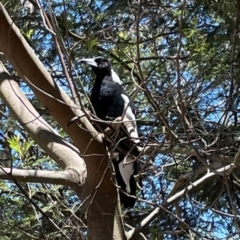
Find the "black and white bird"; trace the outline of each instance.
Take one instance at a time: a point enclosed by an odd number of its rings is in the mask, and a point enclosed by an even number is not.
[[[111,65],[107,59],[103,57],[98,57],[94,58],[84,58],[79,61],[90,66],[96,75],[96,78],[91,93],[90,100],[96,113],[97,117],[103,120],[107,120],[111,119],[114,120],[118,118],[131,123],[132,128],[129,132],[131,137],[135,143],[139,143],[137,126],[134,111],[133,105],[130,100],[127,94],[121,85],[121,81],[119,77],[111,67]],[[128,154],[126,158],[122,153],[119,153],[118,160],[113,160],[113,163],[115,170],[117,182],[121,189],[130,195],[136,195],[136,183],[134,177],[138,172],[139,167],[137,162]],[[126,195],[120,191],[120,199],[125,208],[133,207],[135,203],[135,198],[130,197]]]

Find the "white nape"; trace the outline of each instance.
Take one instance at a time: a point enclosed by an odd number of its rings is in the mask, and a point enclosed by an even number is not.
[[[120,86],[122,83],[122,82],[118,75],[117,74],[113,69],[111,69],[111,73],[113,81],[114,82],[118,83]]]

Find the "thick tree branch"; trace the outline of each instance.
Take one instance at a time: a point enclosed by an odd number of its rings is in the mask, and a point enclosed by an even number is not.
[[[9,17],[2,4],[0,4],[0,34],[0,45],[1,49],[7,58],[18,72],[18,73],[30,86],[44,105],[48,107],[48,109],[54,117],[59,117],[61,114],[61,122],[66,128],[67,122],[75,116],[80,116],[79,121],[83,124],[86,129],[85,134],[88,139],[93,137],[102,143],[101,137],[92,125],[84,115],[84,114],[72,101],[69,97],[52,79],[50,75],[43,65],[37,57],[24,38],[19,30]],[[65,115],[69,118],[64,118]],[[84,146],[86,147],[86,142],[85,142]]]
[[[65,171],[56,171],[36,170],[24,170],[20,169],[4,168],[0,168],[0,179],[8,180],[12,180],[14,178],[16,181],[21,182],[33,182],[40,183],[38,182],[44,183],[55,184],[67,186],[71,186],[77,182],[79,178],[76,178],[76,172],[69,169]]]
[[[74,169],[77,174],[78,172],[79,178],[78,182],[81,186],[85,181],[87,174],[86,164],[83,160],[79,155],[79,150],[75,147],[66,141],[50,127],[48,123],[41,117],[21,91],[18,84],[14,80],[13,81],[1,62],[0,61],[0,96],[11,112],[29,134],[51,158],[52,157],[64,170],[65,168]]]
[[[117,189],[111,181],[112,175],[109,165],[109,161],[105,146],[101,144],[102,140],[101,135],[99,135],[80,109],[74,104],[68,96],[52,79],[50,75],[36,56],[21,34],[19,30],[9,17],[2,4],[0,4],[0,48],[10,62],[21,77],[27,82],[38,98],[65,131],[71,138],[84,157],[87,167],[88,177],[83,188],[74,187],[75,192],[82,200],[89,199],[84,202],[83,211],[86,209],[88,217],[88,239],[113,239],[113,231],[123,232],[123,227],[119,220],[120,213],[116,215],[117,221],[114,221],[115,215],[115,210],[117,202]],[[82,117],[79,118],[80,126],[75,122],[67,128],[67,123],[77,115]],[[92,203],[89,205],[89,200]]]

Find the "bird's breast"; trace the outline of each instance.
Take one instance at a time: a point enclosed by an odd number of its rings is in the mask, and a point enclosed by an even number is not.
[[[98,96],[95,95],[90,99],[97,116],[102,119],[105,120],[109,120],[109,118],[113,118],[114,119],[123,115],[124,109],[124,102],[120,95],[119,98],[117,95],[113,96],[106,96],[106,94],[102,94],[100,92]]]

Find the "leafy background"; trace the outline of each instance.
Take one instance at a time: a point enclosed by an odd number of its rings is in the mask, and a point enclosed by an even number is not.
[[[128,210],[123,209],[126,223],[134,227],[156,207],[161,207],[163,211],[141,232],[148,239],[228,239],[239,236],[239,172],[237,168],[229,175],[215,175],[192,191],[187,191],[171,205],[164,205],[166,200],[181,190],[186,188],[209,172],[231,163],[238,149],[239,137],[239,71],[240,41],[239,36],[240,6],[238,1],[211,0],[205,1],[190,0],[178,1],[150,1],[146,0],[132,1],[87,1],[39,1],[40,11],[35,1],[2,1],[14,22],[55,81],[73,98],[73,94],[66,80],[63,63],[79,93],[79,100],[85,108],[89,109],[88,97],[94,78],[87,67],[80,66],[78,60],[83,57],[104,56],[110,60],[114,69],[122,79],[124,88],[131,95],[137,92],[134,102],[136,108],[139,130],[142,141],[158,144],[158,150],[141,157],[143,167],[141,171],[143,187],[138,193],[139,198],[134,209]],[[0,239],[62,239],[60,233],[45,218],[50,218],[75,240],[87,234],[86,220],[81,210],[81,203],[72,190],[54,185],[40,183],[36,184],[0,181]],[[29,169],[58,169],[57,165],[31,139],[10,113],[7,107],[1,102],[0,137],[0,156],[2,166]],[[5,64],[10,72],[15,76],[24,92],[41,115],[67,140],[72,141],[43,107],[31,90],[21,79],[6,59]],[[56,33],[55,39],[44,23],[42,12],[45,12]],[[33,201],[45,214],[40,213],[32,203]],[[162,147],[167,145],[170,151],[161,151]],[[62,64],[58,49],[62,51]]]

